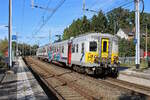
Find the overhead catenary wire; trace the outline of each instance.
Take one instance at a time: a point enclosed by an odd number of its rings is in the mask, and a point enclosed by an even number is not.
[[[134,3],[134,0],[133,0],[131,1],[130,1],[126,3],[114,8],[109,11],[106,11],[106,13],[109,13],[113,10],[117,8],[120,8],[125,7],[132,3]]]
[[[121,5],[117,7],[115,7],[110,10],[105,11],[105,14],[107,14],[111,12],[113,10],[117,8],[125,7],[130,4],[134,2],[134,0],[130,1]],[[100,10],[97,11],[89,9],[84,9],[87,11],[89,11],[95,13],[99,13]]]
[[[34,34],[33,34],[36,30],[37,27],[44,21],[43,16],[45,16],[47,12],[45,9],[39,21],[36,25],[33,26],[32,36],[30,37],[34,38]],[[46,8],[48,8],[52,0],[49,0],[47,3]],[[31,5],[33,9],[35,6],[35,5],[32,1],[32,5]],[[28,37],[29,41],[30,41],[33,39],[29,38]]]
[[[46,19],[46,20],[43,21],[42,19],[41,19],[37,25],[37,27],[38,27],[40,23],[41,25],[40,26],[38,29],[32,32],[32,37],[38,33],[39,31],[40,33],[40,31],[47,23],[50,19],[61,6],[62,4],[63,6],[63,3],[67,0],[62,0],[58,3],[60,4],[57,4],[53,11],[51,13]],[[48,8],[50,3],[50,0],[49,2],[46,8]],[[45,15],[46,11],[42,14]],[[44,22],[41,24],[41,20],[42,21]],[[35,27],[35,29],[36,29],[36,28]],[[31,42],[31,39],[30,40]]]
[[[90,9],[94,7],[94,6],[98,4],[99,0],[97,0],[88,8]],[[121,5],[124,4],[124,0],[123,2],[119,2],[119,4],[117,0],[116,3],[117,1],[117,5]],[[101,9],[97,10],[100,11],[100,10]],[[129,1],[131,0],[127,0]],[[105,3],[107,3],[106,1]],[[122,1],[123,0],[121,0],[121,1]],[[112,8],[113,8],[113,7],[112,6]]]
[[[52,12],[46,19],[47,20],[43,20],[45,21],[41,24],[43,25],[40,25],[40,27],[38,29],[33,35],[36,35],[47,23],[50,19],[55,13],[62,5],[66,0],[61,0],[59,3]]]
[[[43,21],[43,16],[45,16],[47,11],[45,9],[41,17],[41,18],[38,23],[34,26],[32,27],[34,27],[32,33],[32,37],[33,35],[33,34],[36,30],[36,29]],[[47,4],[46,8],[48,8],[52,0],[49,0]],[[33,9],[35,6],[35,5],[32,5]],[[37,6],[38,5],[36,5],[36,6]]]

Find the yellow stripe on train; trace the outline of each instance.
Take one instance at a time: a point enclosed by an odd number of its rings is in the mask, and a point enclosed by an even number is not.
[[[86,59],[85,57],[85,62],[88,63],[94,63],[96,57],[98,57],[98,52],[86,52],[85,55]]]
[[[117,64],[119,59],[118,57],[118,53],[114,53],[112,52],[111,60],[111,64],[115,64],[114,63],[115,60]]]

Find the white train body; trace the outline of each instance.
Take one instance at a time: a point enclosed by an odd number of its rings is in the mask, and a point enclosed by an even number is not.
[[[67,40],[55,43],[41,47],[37,50],[37,56],[40,58],[48,60],[49,62],[54,61],[60,62],[65,64],[71,67],[75,70],[81,72],[85,72],[89,74],[102,74],[104,70],[108,70],[110,71],[115,70],[115,74],[117,69],[118,68],[114,68],[118,62],[118,41],[116,37],[112,35],[108,34],[96,33],[90,33],[82,35],[81,35],[77,37]]]

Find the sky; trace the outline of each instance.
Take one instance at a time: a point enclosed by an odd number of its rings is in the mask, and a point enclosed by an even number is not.
[[[56,39],[55,35],[61,35],[63,34],[63,30],[71,24],[73,20],[78,19],[76,18],[80,18],[85,14],[89,19],[96,13],[91,12],[87,12],[83,13],[83,0],[65,0],[65,1],[62,6],[58,9],[42,28],[41,30],[37,32],[37,31],[46,19],[52,14],[52,10],[54,10],[59,3],[64,0],[34,0],[34,5],[37,5],[44,8],[47,8],[47,10],[44,9],[34,8],[31,7],[31,0],[12,0],[12,33],[13,35],[18,34],[19,40],[18,40],[20,43],[37,44],[43,45],[49,43],[49,37],[51,37],[50,41],[54,41]],[[85,0],[85,8],[86,8],[98,11],[101,10],[105,13],[113,9],[134,0]],[[8,30],[6,26],[8,26],[8,8],[9,0],[0,0],[0,39],[3,39],[8,37]],[[150,9],[149,4],[150,6],[150,0],[144,0],[145,8],[144,12],[150,13]],[[134,9],[134,2],[124,7],[125,8],[132,10]],[[50,33],[52,34],[50,36],[49,32]]]

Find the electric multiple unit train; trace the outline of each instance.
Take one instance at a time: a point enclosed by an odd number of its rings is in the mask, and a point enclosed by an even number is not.
[[[89,74],[100,75],[112,75],[116,77],[118,74],[118,38],[113,35],[105,33],[86,33],[88,34],[81,35],[74,38],[70,38],[70,39],[59,42],[54,43],[40,47],[37,51],[37,57],[44,60],[49,61],[49,62],[56,61],[60,63],[66,64],[66,66],[71,67],[72,67],[72,69],[78,72]]]

